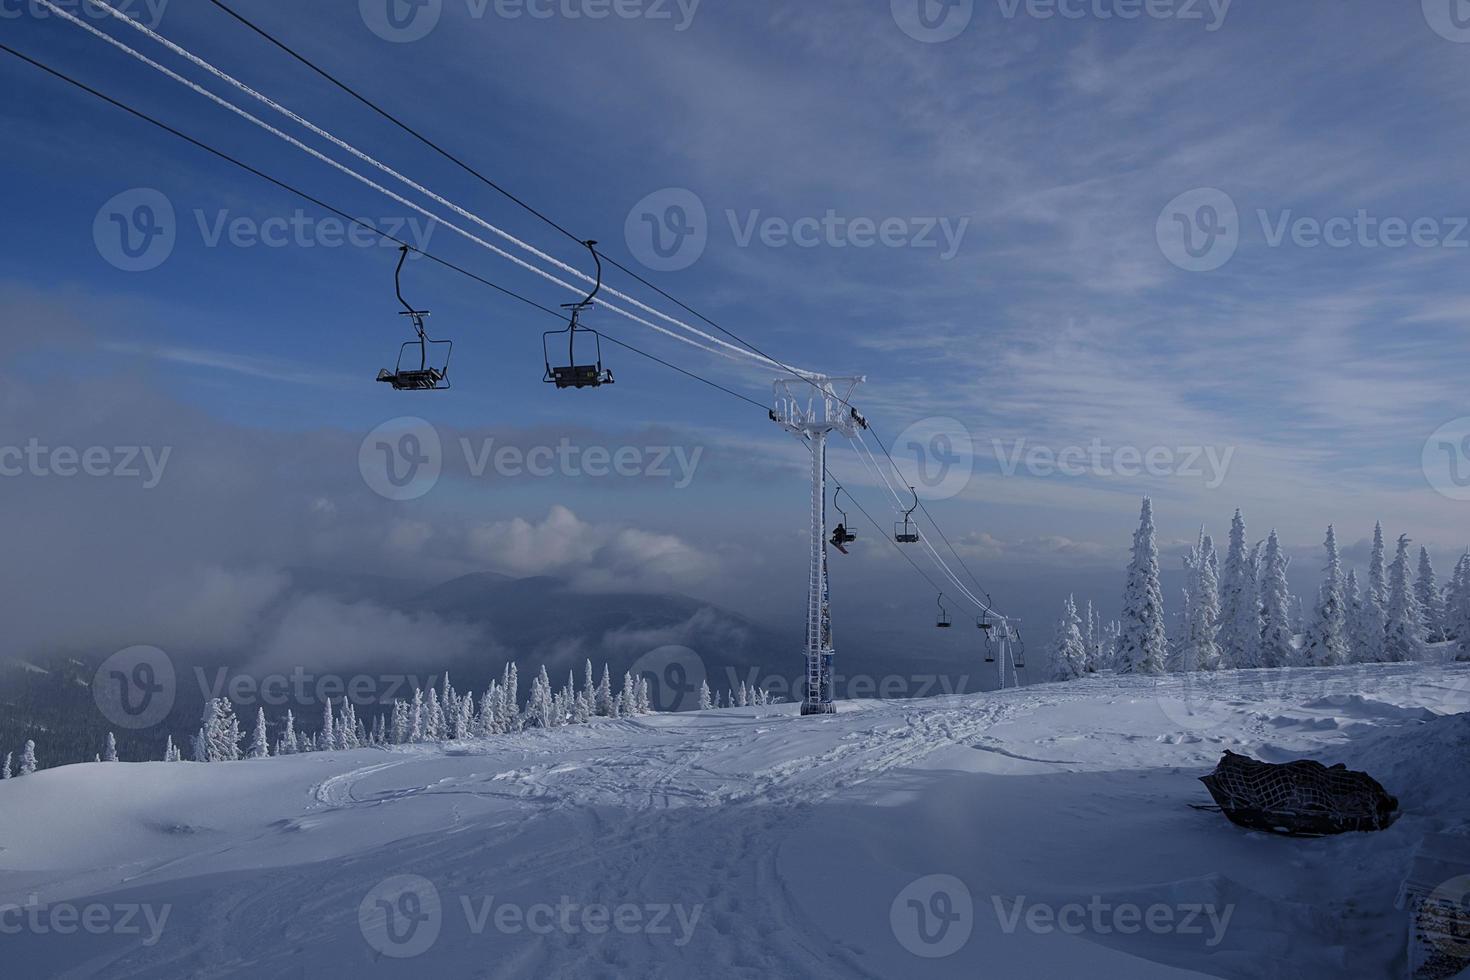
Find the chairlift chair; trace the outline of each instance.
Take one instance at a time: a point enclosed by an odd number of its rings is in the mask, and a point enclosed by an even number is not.
[[[909,488],[914,497],[914,505],[906,511],[902,523],[895,523],[895,542],[900,543],[917,543],[921,540],[917,526],[911,519],[913,512],[917,509],[919,501],[916,492],[913,487]]]
[[[841,520],[834,532],[831,540],[834,545],[840,546],[857,541],[857,535],[851,531],[848,516],[838,502],[840,496],[844,491],[840,486],[834,495],[833,505],[841,516]]]
[[[936,628],[947,629],[952,627],[951,621],[942,601],[943,597],[942,592],[937,599],[937,603],[939,610]]]
[[[544,382],[554,384],[558,389],[598,387],[614,383],[612,371],[603,367],[599,333],[579,323],[581,314],[592,305],[602,285],[602,264],[596,248],[598,242],[590,240],[583,243],[591,252],[596,268],[595,286],[584,300],[571,304],[563,304],[562,308],[570,311],[569,324],[565,329],[544,332],[543,337],[543,348],[545,364]],[[564,335],[567,343],[567,363],[554,365],[550,354],[553,336]],[[580,364],[577,355],[579,334],[589,337],[595,357],[590,364],[585,356]],[[584,355],[587,351],[587,342],[583,341],[582,348]]]
[[[401,274],[409,249],[406,245],[400,247],[400,257],[395,273],[395,292],[404,309],[400,314],[411,318],[417,339],[406,342],[401,346],[394,370],[381,369],[376,380],[391,385],[394,390],[445,390],[452,387],[447,377],[453,344],[448,340],[433,340],[427,336],[424,320],[431,314],[426,310],[416,310],[404,299],[401,289]],[[404,367],[405,356],[412,365],[412,357],[408,350],[417,346],[419,365],[415,367]],[[442,362],[435,359],[431,364],[430,347],[443,350]]]

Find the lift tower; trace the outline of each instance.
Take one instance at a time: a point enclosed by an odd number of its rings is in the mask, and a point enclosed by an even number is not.
[[[867,379],[860,377],[837,378],[817,375],[804,375],[798,378],[778,379],[774,385],[774,403],[769,418],[805,441],[812,454],[810,533],[811,552],[810,557],[805,651],[806,663],[806,686],[801,715],[836,713],[833,698],[833,649],[830,613],[827,560],[826,497],[826,439],[834,431],[850,437],[868,424],[849,403],[852,390]]]

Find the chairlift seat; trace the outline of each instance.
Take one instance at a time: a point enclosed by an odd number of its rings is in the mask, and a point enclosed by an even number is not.
[[[440,388],[445,380],[445,374],[434,367],[421,370],[401,370],[394,372],[384,369],[379,372],[377,381],[391,384],[395,390],[434,390]]]
[[[586,365],[556,366],[550,367],[550,379],[558,389],[596,387],[614,382],[611,371],[603,369],[598,365]]]

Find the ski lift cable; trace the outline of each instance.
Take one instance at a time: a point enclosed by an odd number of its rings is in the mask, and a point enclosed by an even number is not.
[[[567,274],[591,283],[594,277],[542,251],[429,189],[230,75],[182,46],[123,13],[102,0],[89,0],[92,4],[210,74],[362,161],[444,207]],[[773,366],[785,367],[768,358],[732,344],[645,304],[633,297],[607,286],[607,293],[649,314],[748,358],[769,362]],[[43,6],[81,26],[90,26],[62,12],[51,0],[38,0]],[[210,93],[178,76],[168,73],[171,78],[204,94]],[[90,32],[104,38],[111,38],[104,32],[94,29]],[[118,42],[121,49],[136,54],[130,47]],[[165,69],[155,63],[145,61],[160,71]]]
[[[1003,619],[1007,617],[995,610],[990,602],[980,600],[959,578],[942,558],[929,540],[922,527],[914,525],[920,540],[935,562],[956,586],[962,594],[982,610]],[[849,437],[858,455],[871,463],[871,470],[877,473],[883,484],[887,487],[895,502],[896,513],[904,511],[901,498],[876,463],[876,459],[859,432],[853,437]]]
[[[403,245],[446,268],[560,320],[561,313],[485,278],[452,262],[413,246],[367,222],[263,171],[89,85],[0,42],[0,50],[17,58],[111,105],[239,168],[382,238]],[[767,405],[609,335],[603,335],[612,343],[766,411]],[[846,491],[856,507],[883,537],[888,538],[884,528],[828,468],[827,473],[836,487]],[[936,592],[941,591],[931,576],[906,552],[889,540],[893,547]]]
[[[564,319],[563,313],[498,284],[446,259],[411,245],[365,220],[354,216],[221,150],[193,137],[158,119],[102,92],[1,42],[0,50],[17,58],[105,102],[261,179],[385,240],[404,246],[441,266],[557,319]],[[749,403],[764,412],[769,409],[765,404],[605,333],[604,338],[621,347]]]
[[[990,598],[989,593],[970,569],[945,533],[942,527],[920,499],[919,506],[951,553],[974,585],[976,590]],[[895,474],[902,478],[903,474],[878,433],[870,428],[874,438],[879,445]],[[919,528],[919,534],[923,537],[923,531]],[[864,449],[868,448],[864,442]]]
[[[888,540],[897,551],[936,592],[942,591],[929,574],[905,551],[892,541],[883,527],[863,506],[849,488],[844,485],[828,467],[824,465],[824,472],[838,490],[846,493],[863,516],[871,523],[881,536]],[[792,434],[811,454],[816,452],[810,443],[797,434]]]
[[[226,108],[293,146],[399,203],[446,227],[503,258],[574,293],[582,294],[583,288],[566,282],[510,253],[503,250],[355,171],[309,146],[142,54],[129,46],[57,7],[49,0],[37,0],[62,18],[112,45],[159,72]],[[599,302],[601,306],[628,319],[707,352],[725,357],[730,355],[660,326],[609,303]]]
[[[215,7],[395,126],[527,212],[571,240],[581,245],[583,237],[574,233],[429,138],[352,87],[220,0],[209,0]],[[818,387],[815,380],[765,352],[753,343],[729,330],[599,249],[598,253],[603,260],[711,327],[796,377]],[[838,401],[851,408],[851,404],[839,396]]]

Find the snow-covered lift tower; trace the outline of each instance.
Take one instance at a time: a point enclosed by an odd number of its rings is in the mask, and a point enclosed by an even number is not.
[[[805,650],[806,664],[806,688],[801,715],[836,713],[833,698],[833,647],[830,612],[827,555],[825,457],[827,435],[834,431],[850,437],[867,423],[849,403],[852,391],[865,377],[833,378],[815,374],[775,381],[771,419],[807,442],[812,454],[811,513],[810,518],[811,549]]]

